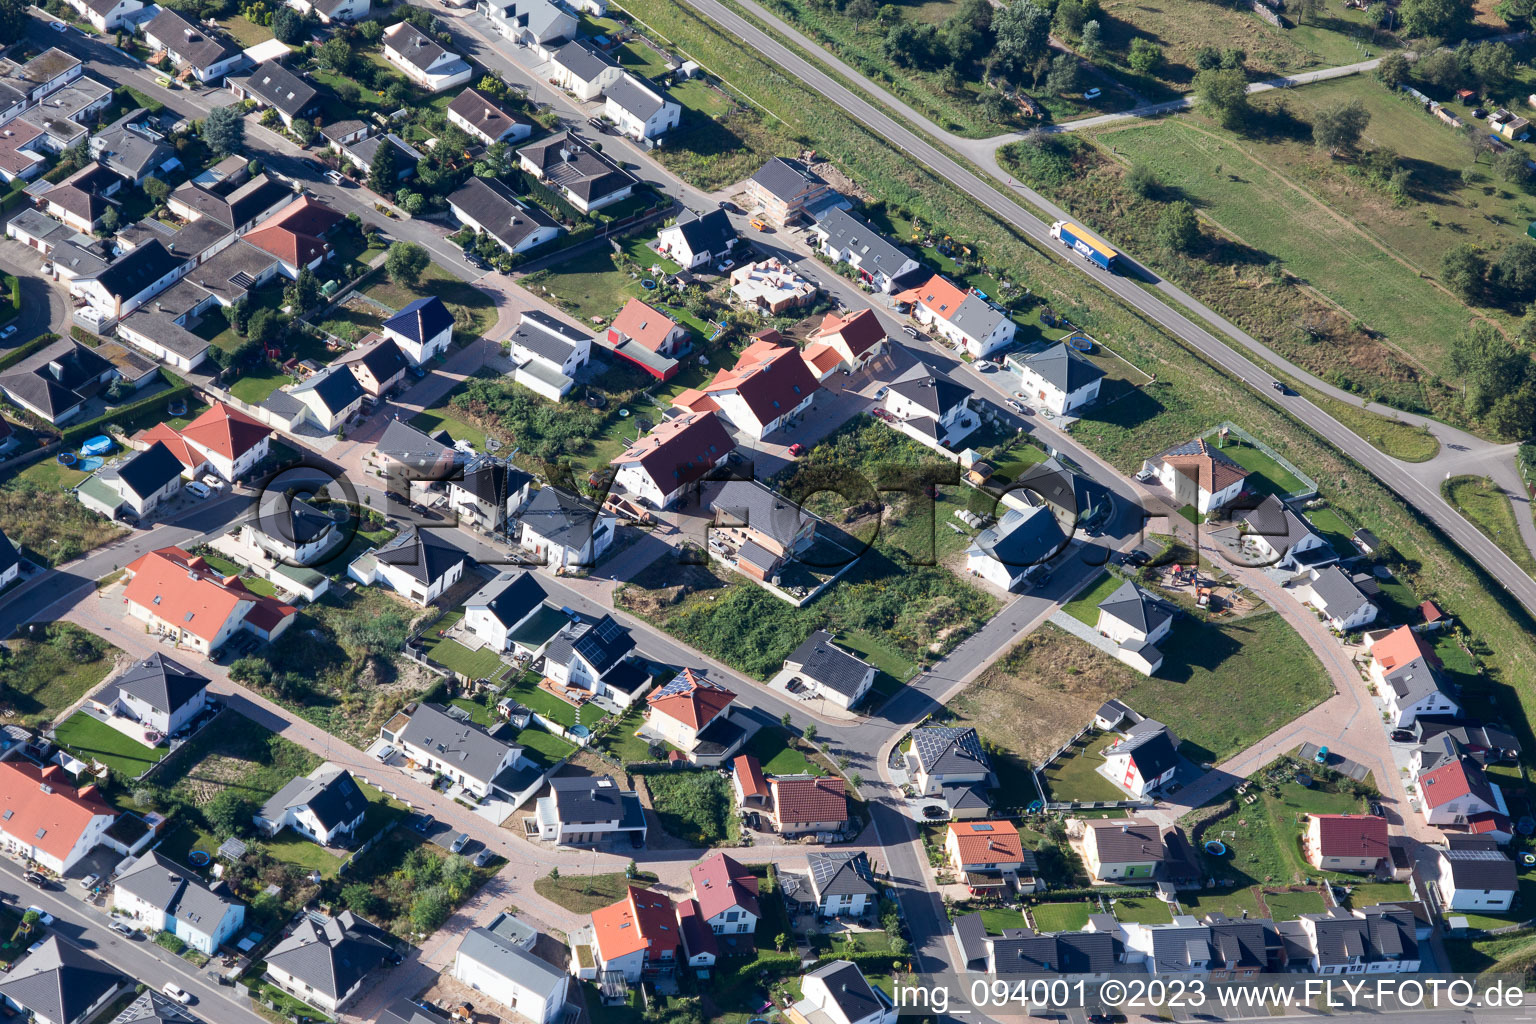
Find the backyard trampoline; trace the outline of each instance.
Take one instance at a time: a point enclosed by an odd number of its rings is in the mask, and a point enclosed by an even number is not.
[[[1224,856],[1227,852],[1227,848],[1223,842],[1218,840],[1209,840],[1204,843],[1204,848],[1207,854],[1218,857]]]
[[[195,867],[202,867],[208,865],[211,861],[211,855],[205,851],[199,850],[193,850],[188,855],[187,859],[189,864]]]
[[[78,460],[77,456],[71,452],[61,452],[56,457],[57,463],[64,466],[73,466]]]
[[[1093,351],[1093,342],[1088,338],[1080,334],[1074,334],[1065,339],[1067,344],[1076,351],[1087,353]]]

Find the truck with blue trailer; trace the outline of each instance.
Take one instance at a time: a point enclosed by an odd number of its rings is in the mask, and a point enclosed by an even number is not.
[[[1096,236],[1075,224],[1059,220],[1051,225],[1051,235],[1073,250],[1087,260],[1107,271],[1114,271],[1119,268],[1121,257],[1117,250],[1108,245]]]

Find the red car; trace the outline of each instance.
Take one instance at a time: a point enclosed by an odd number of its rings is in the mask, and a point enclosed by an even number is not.
[[[803,454],[805,450],[802,444],[798,443],[790,445],[787,451],[789,456],[797,458]]]

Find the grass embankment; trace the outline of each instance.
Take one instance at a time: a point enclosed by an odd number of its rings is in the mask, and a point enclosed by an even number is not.
[[[1510,496],[1489,478],[1468,475],[1449,478],[1441,483],[1441,492],[1445,499],[1527,573],[1536,576],[1536,561],[1520,533],[1516,518],[1516,512]]]

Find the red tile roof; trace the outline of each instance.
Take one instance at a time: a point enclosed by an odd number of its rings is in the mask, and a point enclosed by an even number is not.
[[[920,303],[942,319],[948,320],[965,300],[967,292],[936,273],[925,284],[898,294],[894,297],[897,302]]]
[[[236,459],[256,446],[273,432],[270,427],[222,403],[215,403],[212,407],[181,430],[182,437],[229,459]]]
[[[949,833],[955,836],[962,864],[1000,864],[1021,862],[1024,858],[1021,838],[1015,826],[1005,821],[950,823]]]
[[[690,958],[702,955],[718,956],[718,942],[697,900],[680,900],[677,907],[679,924],[684,946],[687,954]]]
[[[697,675],[692,669],[685,668],[678,676],[650,695],[647,699],[651,711],[666,715],[695,730],[701,729],[725,711],[737,695],[727,688]]]
[[[133,440],[142,442],[147,446],[152,446],[157,441],[162,443],[188,468],[205,464],[206,460],[201,454],[193,452],[179,432],[167,423],[161,423],[140,433]]]
[[[61,768],[56,765],[40,768],[28,761],[0,761],[0,830],[29,846],[35,846],[51,856],[62,860],[72,851],[93,818],[98,815],[117,814],[101,797],[95,786],[87,786],[76,791]]]
[[[1323,857],[1366,858],[1381,859],[1389,856],[1387,823],[1383,818],[1372,815],[1350,814],[1324,814],[1313,816],[1318,824],[1319,844],[1318,854]]]
[[[1208,494],[1216,494],[1249,475],[1249,471],[1237,465],[1211,448],[1204,439],[1197,439],[1196,444],[1199,450],[1194,453],[1162,456],[1162,461],[1193,481]]]
[[[243,237],[245,241],[294,266],[305,266],[324,255],[326,247],[323,237],[345,218],[327,205],[305,195],[280,213]]]
[[[735,392],[761,423],[767,423],[787,413],[820,388],[820,384],[800,356],[799,350],[792,346],[781,346],[768,339],[756,340],[742,352],[734,368],[729,371],[720,371],[704,391],[708,395]]]
[[[720,851],[694,865],[690,870],[696,901],[707,921],[722,912],[733,909],[746,910],[755,916],[759,916],[758,891],[758,879],[732,858]]]
[[[750,755],[740,755],[733,761],[733,769],[746,797],[763,797],[769,795],[769,788],[763,774],[758,759]]]
[[[845,821],[847,817],[847,801],[843,779],[837,778],[775,778],[769,780],[776,816],[781,823],[804,823]]]
[[[1430,808],[1437,808],[1453,800],[1471,795],[1490,804],[1494,803],[1492,791],[1482,769],[1468,757],[1461,757],[1419,776],[1419,789],[1426,806]]]
[[[284,618],[297,613],[295,608],[249,591],[236,576],[224,577],[210,567],[207,562],[173,546],[153,551],[130,563],[126,568],[131,578],[124,592],[126,601],[151,610],[154,616],[212,642],[232,615],[257,616],[252,623],[268,631]]]
[[[664,494],[702,478],[726,455],[735,449],[736,444],[716,415],[705,409],[662,422],[609,462],[615,466],[639,465],[658,485]]]
[[[607,962],[643,949],[648,949],[648,958],[657,960],[665,951],[677,948],[679,931],[676,911],[669,897],[648,889],[630,885],[623,900],[591,912],[594,936],[602,961]]]
[[[631,298],[612,322],[611,329],[619,332],[633,341],[652,352],[659,352],[665,343],[668,336],[678,325],[674,320],[638,299]]]
[[[1381,669],[1389,671],[1410,663],[1422,657],[1433,665],[1439,666],[1440,662],[1431,649],[1411,627],[1405,625],[1394,630],[1386,636],[1372,644],[1370,651],[1372,658]]]
[[[813,340],[839,336],[856,359],[888,337],[874,310],[866,308],[847,317],[842,317],[829,313],[825,315],[821,324],[810,336]]]
[[[802,358],[818,379],[824,377],[841,363],[842,358],[838,351],[827,344],[818,342],[805,348],[802,353]]]

